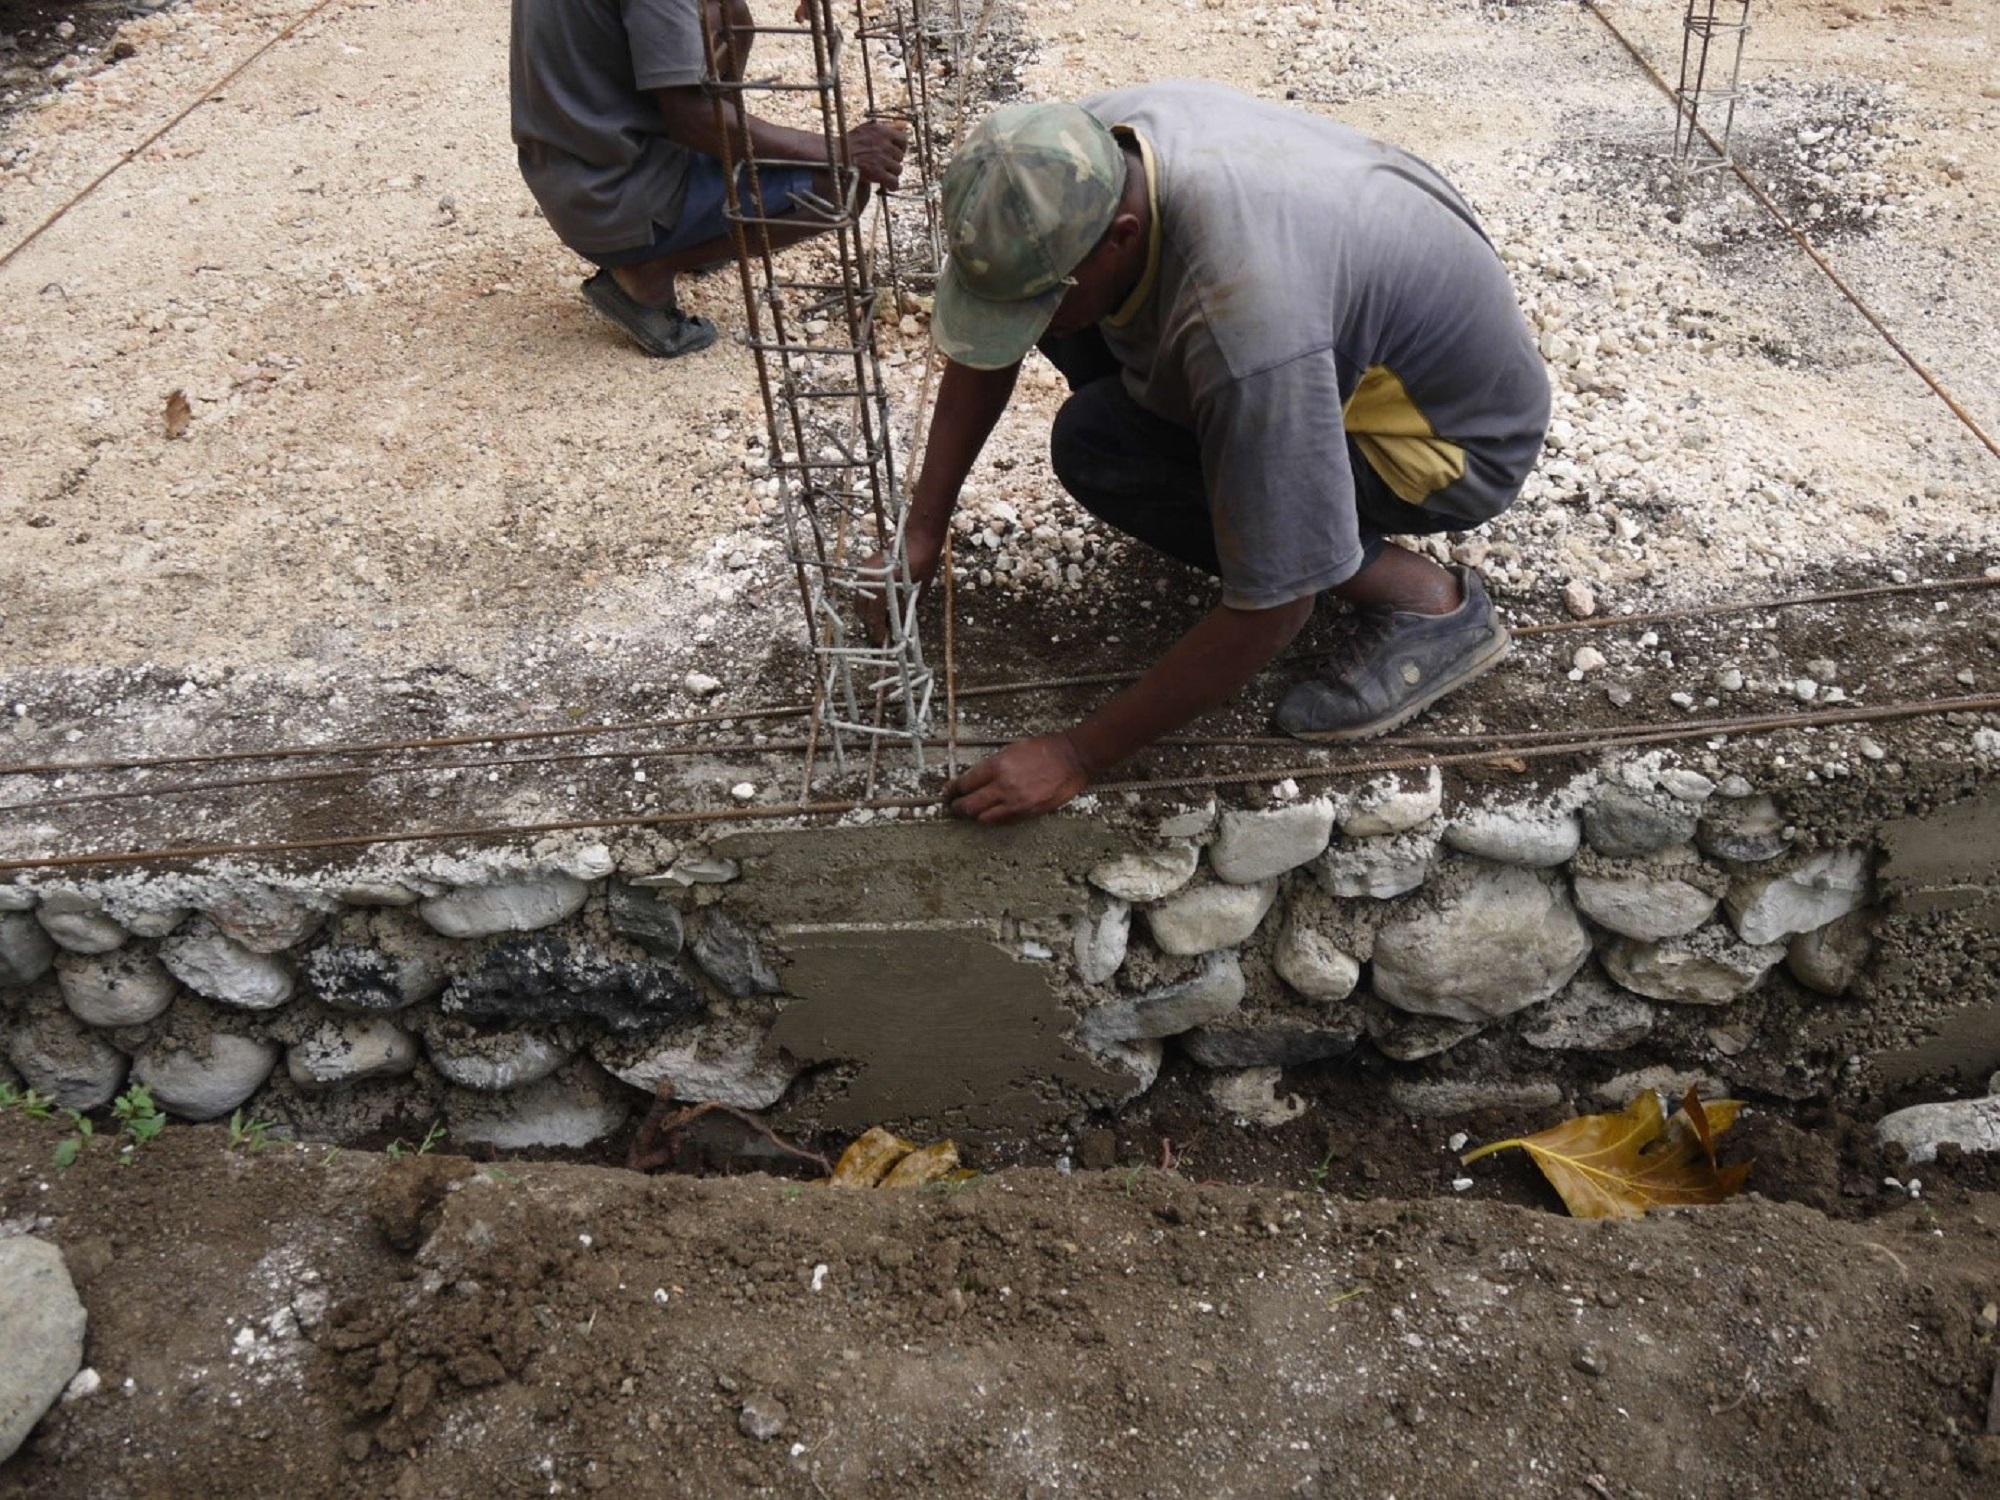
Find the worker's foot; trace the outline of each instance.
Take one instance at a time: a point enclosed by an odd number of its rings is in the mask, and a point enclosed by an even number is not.
[[[1464,595],[1458,608],[1443,616],[1376,608],[1355,613],[1350,634],[1316,676],[1291,688],[1274,715],[1280,728],[1302,739],[1332,741],[1360,740],[1382,734],[1408,721],[1437,699],[1486,672],[1506,654],[1510,641],[1476,572],[1454,567]]]
[[[634,298],[619,285],[609,269],[601,269],[582,283],[583,294],[596,310],[629,335],[646,353],[665,359],[698,352],[714,343],[717,335],[713,324],[707,319],[683,313],[672,301],[662,307],[649,307]]]

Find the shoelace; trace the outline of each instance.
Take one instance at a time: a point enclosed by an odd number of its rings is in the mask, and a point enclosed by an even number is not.
[[[1391,629],[1392,617],[1390,611],[1369,609],[1351,612],[1345,619],[1343,633],[1331,648],[1320,674],[1330,680],[1345,681],[1373,662]]]

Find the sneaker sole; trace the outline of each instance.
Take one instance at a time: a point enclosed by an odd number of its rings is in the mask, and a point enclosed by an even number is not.
[[[661,347],[632,325],[619,305],[609,295],[592,286],[593,276],[581,289],[586,303],[599,317],[621,332],[650,358],[671,359],[701,352],[717,342],[716,330],[704,319],[688,317],[687,324],[701,326],[707,335],[697,341],[670,348]]]
[[[1304,732],[1290,732],[1292,737],[1306,742],[1333,743],[1365,741],[1386,734],[1408,722],[1441,698],[1486,674],[1506,656],[1511,648],[1511,636],[1504,626],[1496,624],[1497,634],[1493,641],[1454,676],[1447,678],[1424,695],[1385,719],[1341,730]]]

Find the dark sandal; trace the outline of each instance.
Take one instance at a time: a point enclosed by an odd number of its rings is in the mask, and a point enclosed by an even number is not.
[[[675,305],[652,309],[636,301],[616,281],[609,269],[601,269],[582,283],[582,292],[591,305],[649,354],[661,358],[672,358],[701,351],[715,342],[717,333],[713,323],[703,317],[685,314]]]

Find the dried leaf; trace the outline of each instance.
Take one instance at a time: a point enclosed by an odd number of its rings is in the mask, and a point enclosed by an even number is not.
[[[181,438],[187,433],[192,417],[191,405],[184,389],[176,388],[166,398],[164,418],[166,436],[170,439]]]
[[[893,1166],[881,1183],[883,1188],[901,1188],[918,1186],[945,1178],[958,1169],[960,1163],[954,1141],[945,1139],[910,1152]]]
[[[1658,1093],[1646,1089],[1619,1114],[1582,1116],[1531,1136],[1495,1142],[1462,1155],[1464,1165],[1511,1146],[1527,1150],[1576,1218],[1635,1218],[1654,1207],[1718,1203],[1741,1190],[1751,1164],[1718,1167],[1712,1140],[1734,1123],[1741,1109],[1740,1101],[1724,1100],[1704,1105],[1691,1087],[1681,1108],[1667,1121]]]
[[[847,1147],[835,1167],[831,1179],[833,1186],[868,1188],[877,1187],[902,1160],[916,1149],[913,1144],[878,1126],[871,1128]]]

